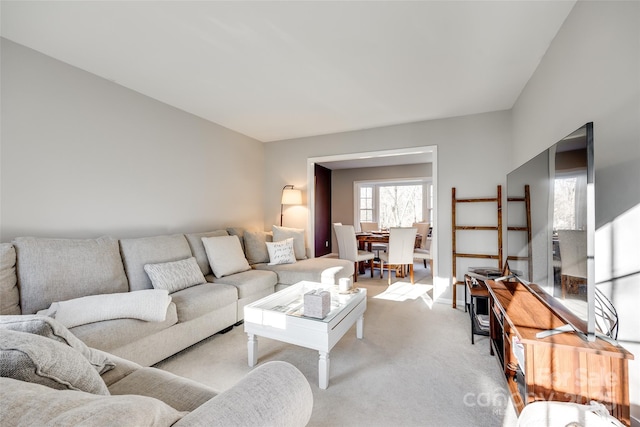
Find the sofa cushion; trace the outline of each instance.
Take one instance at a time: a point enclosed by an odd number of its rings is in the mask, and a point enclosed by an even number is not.
[[[218,237],[210,237],[202,239],[211,267],[216,278],[220,278],[224,276],[244,271],[249,270],[250,266],[246,259],[237,236],[222,236]]]
[[[0,378],[0,399],[4,411],[12,416],[3,417],[3,427],[24,426],[43,426],[47,425],[66,426],[170,426],[187,413],[177,411],[159,400],[148,397],[132,395],[124,396],[99,396],[78,391],[64,390],[53,390],[38,384],[32,384],[8,378]]]
[[[319,257],[321,258],[312,258],[298,261],[294,264],[269,265],[265,263],[253,265],[256,270],[267,270],[275,272],[277,275],[279,284],[291,285],[303,280],[318,282],[337,285],[340,278],[349,278],[353,276],[354,270],[354,263],[347,260]]]
[[[82,325],[70,328],[70,331],[90,347],[106,351],[114,351],[120,347],[136,341],[164,330],[178,322],[177,312],[175,304],[171,302],[168,307],[165,315],[166,317],[163,322],[151,322],[135,319],[118,319],[99,322]]]
[[[213,389],[193,380],[179,376],[163,370],[151,367],[145,367],[136,370],[111,386],[109,390],[112,395],[141,395],[155,398],[180,411],[191,411],[195,409],[217,395]]]
[[[273,237],[272,233],[263,231],[250,231],[248,230],[244,232],[244,248],[248,262],[251,264],[269,262],[269,255],[266,242],[273,242]]]
[[[202,240],[203,237],[211,237],[226,236],[230,234],[225,230],[216,230],[211,232],[195,233],[185,234],[186,237],[191,248],[191,250],[197,261],[197,262],[205,276],[212,273],[211,269]]]
[[[54,318],[64,325],[69,328],[80,325],[108,320],[124,318],[132,318],[152,322],[161,322],[165,320],[166,311],[171,299],[166,290],[154,289],[148,289],[139,291],[111,294],[95,295],[59,302],[54,302],[49,309],[40,311],[39,314],[44,314]]]
[[[228,276],[218,280],[217,283],[222,283],[232,285],[238,290],[238,298],[243,299],[266,290],[274,291],[277,280],[277,275],[267,271],[253,270],[247,271]]]
[[[0,329],[5,329],[34,334],[40,335],[54,340],[70,346],[84,356],[100,375],[115,367],[115,364],[103,353],[90,348],[84,343],[70,332],[69,330],[56,320],[46,316],[32,315],[0,316]]]
[[[20,302],[19,291],[17,285],[16,266],[16,254],[13,245],[9,243],[2,243],[0,246],[0,315],[11,315],[20,314]]]
[[[226,230],[230,236],[231,235],[238,236],[239,239],[242,247],[243,251],[245,251],[244,240],[244,236],[245,228],[241,227],[228,227]]]
[[[85,391],[89,393],[108,395],[109,391],[98,373],[84,356],[67,345],[49,338],[39,335],[5,329],[0,329],[0,376],[43,385],[56,389],[65,389]]]
[[[273,236],[273,241],[281,241],[290,238],[294,238],[294,248],[296,259],[301,260],[307,258],[306,253],[305,234],[304,229],[300,229],[284,227],[274,225],[272,226]]]
[[[89,295],[122,292],[128,291],[127,278],[124,271],[117,240],[109,237],[103,237],[96,239],[56,239],[21,237],[14,240],[17,257],[17,269],[21,300],[22,314],[33,314],[50,306],[52,302],[66,300]]]
[[[235,287],[223,284],[215,283],[207,283],[205,284],[196,286],[185,289],[172,294],[173,302],[175,303],[179,322],[185,322],[191,320],[236,302],[238,298],[238,292]]]
[[[133,291],[153,288],[151,281],[144,269],[144,264],[151,264],[182,260],[193,256],[189,245],[185,236],[181,234],[177,234],[131,239],[124,239],[120,240],[120,248],[122,253],[126,274],[129,280],[129,288]]]
[[[147,264],[143,267],[152,282],[153,288],[165,290],[171,293],[196,285],[207,282],[197,262],[195,257],[191,257],[183,260],[154,264]]]
[[[289,238],[281,241],[275,242],[266,242],[267,247],[269,255],[269,265],[288,264],[295,263],[296,259],[294,250],[293,245],[293,238]]]

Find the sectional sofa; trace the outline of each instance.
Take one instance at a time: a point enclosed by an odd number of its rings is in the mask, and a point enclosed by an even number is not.
[[[95,426],[191,426],[304,426],[309,421],[313,406],[313,396],[309,383],[298,369],[286,362],[268,362],[253,370],[236,384],[220,393],[197,382],[151,367],[144,367],[113,355],[88,347],[52,317],[35,315],[0,316],[0,411],[3,427],[56,425],[61,426],[90,425]]]
[[[245,305],[301,280],[338,284],[338,279],[354,275],[353,263],[344,260],[324,258],[306,258],[303,230],[275,227],[269,232],[232,228],[208,232],[121,239],[102,237],[94,239],[68,239],[21,237],[0,245],[0,408],[15,425],[36,425],[43,424],[74,425],[79,423],[120,425],[132,422],[151,425],[305,425],[310,417],[314,399],[308,382],[296,368],[286,362],[271,362],[258,367],[236,385],[220,394],[200,384],[154,368],[150,366],[214,334],[225,331],[242,322]],[[109,369],[102,364],[96,373],[85,367],[97,358],[109,362]],[[35,330],[9,330],[17,324],[46,323]],[[66,370],[63,376],[43,374],[49,368]],[[85,390],[87,378],[92,386]]]
[[[60,320],[76,336],[88,345],[144,366],[150,366],[212,335],[230,328],[243,321],[243,306],[300,280],[310,280],[336,284],[341,277],[353,277],[353,264],[342,259],[306,258],[303,230],[274,227],[271,232],[245,230],[237,227],[202,233],[177,234],[123,239],[104,237],[93,239],[60,239],[21,237],[0,245],[0,314],[44,314]],[[267,243],[292,241],[296,258],[287,263],[270,265]]]

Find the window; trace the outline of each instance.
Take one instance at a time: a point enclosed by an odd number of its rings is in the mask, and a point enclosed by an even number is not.
[[[586,229],[586,197],[587,187],[586,176],[583,174],[568,174],[558,174],[554,181],[554,207],[553,226],[554,230],[582,230]]]
[[[358,205],[356,223],[365,222],[378,222],[381,228],[385,228],[401,226],[410,226],[415,222],[432,222],[433,185],[430,180],[421,180],[364,182],[356,182],[356,194],[360,195],[356,203]]]
[[[373,186],[362,186],[359,191],[360,195],[359,204],[360,206],[359,211],[359,215],[360,221],[367,222],[373,222],[374,215],[373,200]]]

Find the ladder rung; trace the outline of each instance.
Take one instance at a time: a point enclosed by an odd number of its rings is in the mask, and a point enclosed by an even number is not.
[[[498,227],[494,226],[456,226],[455,229],[458,230],[483,230],[494,231],[498,230]]]
[[[511,226],[513,227],[508,227],[508,231],[528,231],[528,229],[527,227],[523,227],[519,226],[520,227]]]
[[[466,198],[464,199],[455,199],[455,202],[462,203],[466,203],[485,202],[496,202],[499,200],[496,198]]]
[[[498,255],[486,254],[468,254],[456,253],[455,252],[454,257],[465,258],[473,258],[492,259],[498,259]]]

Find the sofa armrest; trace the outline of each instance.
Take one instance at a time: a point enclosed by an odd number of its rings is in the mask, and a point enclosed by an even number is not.
[[[93,351],[106,356],[109,360],[115,364],[114,368],[102,374],[101,376],[107,387],[111,386],[137,370],[142,368],[142,366],[136,363],[119,357],[107,352],[93,348]]]
[[[310,385],[302,373],[292,365],[286,362],[276,361],[266,363],[256,368],[234,386],[213,398],[184,417],[174,425],[175,427],[196,426],[263,426],[267,425],[288,426],[303,426],[307,424],[310,418],[313,407],[313,396]]]

